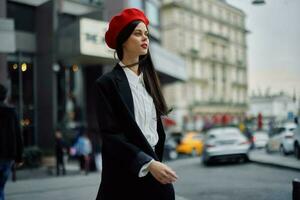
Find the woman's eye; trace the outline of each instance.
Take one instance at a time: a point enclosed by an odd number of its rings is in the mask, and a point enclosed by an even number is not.
[[[136,32],[134,35],[138,36],[142,36],[144,34],[140,32]],[[145,36],[148,37],[149,37],[149,34],[148,33],[144,33]]]

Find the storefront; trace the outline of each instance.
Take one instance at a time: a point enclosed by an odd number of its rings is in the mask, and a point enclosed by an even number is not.
[[[91,129],[97,129],[96,116],[94,105],[94,83],[96,79],[104,73],[111,70],[117,61],[114,57],[114,51],[108,48],[105,42],[104,36],[107,28],[107,22],[84,18],[82,18],[60,31],[59,50],[59,62],[62,68],[71,68],[70,75],[75,77],[69,81],[64,82],[71,84],[64,86],[67,88],[65,92],[72,95],[73,101],[78,106],[77,109],[81,114],[80,122],[77,121],[75,124],[85,124]],[[151,42],[150,47],[152,58],[157,70],[162,83],[163,84],[168,84],[177,81],[183,81],[187,79],[184,61],[179,57],[165,50],[157,42]],[[62,48],[71,44],[72,48]],[[76,66],[76,70],[74,70],[74,66]]]
[[[16,106],[19,116],[26,147],[36,145],[45,150],[53,151],[54,139],[53,133],[56,128],[61,128],[65,130],[73,130],[83,125],[94,131],[97,129],[96,116],[94,106],[95,80],[104,73],[111,70],[117,61],[113,56],[113,51],[107,47],[104,41],[104,37],[108,22],[78,17],[85,14],[95,12],[100,15],[99,7],[72,1],[62,1],[64,5],[56,10],[59,6],[56,1],[46,1],[41,2],[21,0],[17,2],[5,1],[5,5],[1,4],[0,14],[7,11],[7,17],[13,19],[1,19],[0,34],[0,81],[8,86],[10,93],[9,102]],[[186,75],[184,61],[179,57],[167,51],[160,46],[157,39],[152,40],[150,48],[153,61],[157,69],[162,84],[168,84],[180,80],[186,80]]]

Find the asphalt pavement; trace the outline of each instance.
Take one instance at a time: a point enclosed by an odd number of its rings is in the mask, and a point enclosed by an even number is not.
[[[249,156],[250,161],[259,164],[268,165],[270,166],[283,168],[300,171],[300,160],[297,160],[293,154],[287,155],[286,156],[282,155],[281,156],[278,152],[270,153],[266,153],[265,149],[261,149],[259,150],[254,150],[250,151]]]
[[[7,200],[20,200],[18,199],[27,200],[46,200],[50,199],[63,200],[80,200],[82,199],[91,200],[95,198],[100,181],[100,173],[94,172],[86,176],[80,173],[78,165],[74,162],[70,162],[67,166],[67,176],[56,177],[54,172],[45,167],[34,169],[18,170],[17,175],[18,181],[14,183],[9,181],[6,188]],[[254,150],[249,153],[250,162],[257,164],[272,166],[278,168],[290,169],[294,171],[300,172],[300,161],[296,159],[293,155],[285,156],[279,155],[278,153],[268,154],[263,150]],[[187,166],[195,166],[200,164],[200,158],[185,158],[167,163],[174,169],[183,169]],[[185,193],[180,193],[176,197],[177,200],[190,200],[185,195]],[[190,174],[186,176],[193,178]]]

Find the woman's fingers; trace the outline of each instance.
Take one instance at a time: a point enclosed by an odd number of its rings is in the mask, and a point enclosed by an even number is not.
[[[178,177],[177,176],[175,172],[170,168],[166,165],[160,162],[156,161],[154,161],[154,162],[150,164],[149,169],[152,174],[157,180],[163,184],[171,183],[176,181]]]
[[[163,178],[164,184],[169,183],[175,182],[177,180],[177,176],[176,176],[175,172],[174,172],[168,168],[167,168],[162,172],[162,176]]]
[[[172,179],[173,179],[177,180],[178,176],[177,175],[173,170],[169,168],[166,172],[167,172],[168,175],[172,177]]]

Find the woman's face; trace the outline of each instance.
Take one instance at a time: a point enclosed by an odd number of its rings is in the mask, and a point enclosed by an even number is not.
[[[123,43],[123,50],[125,54],[128,54],[134,56],[146,55],[148,51],[149,45],[148,30],[146,26],[142,21],[141,23],[139,23],[131,34],[127,41]]]

